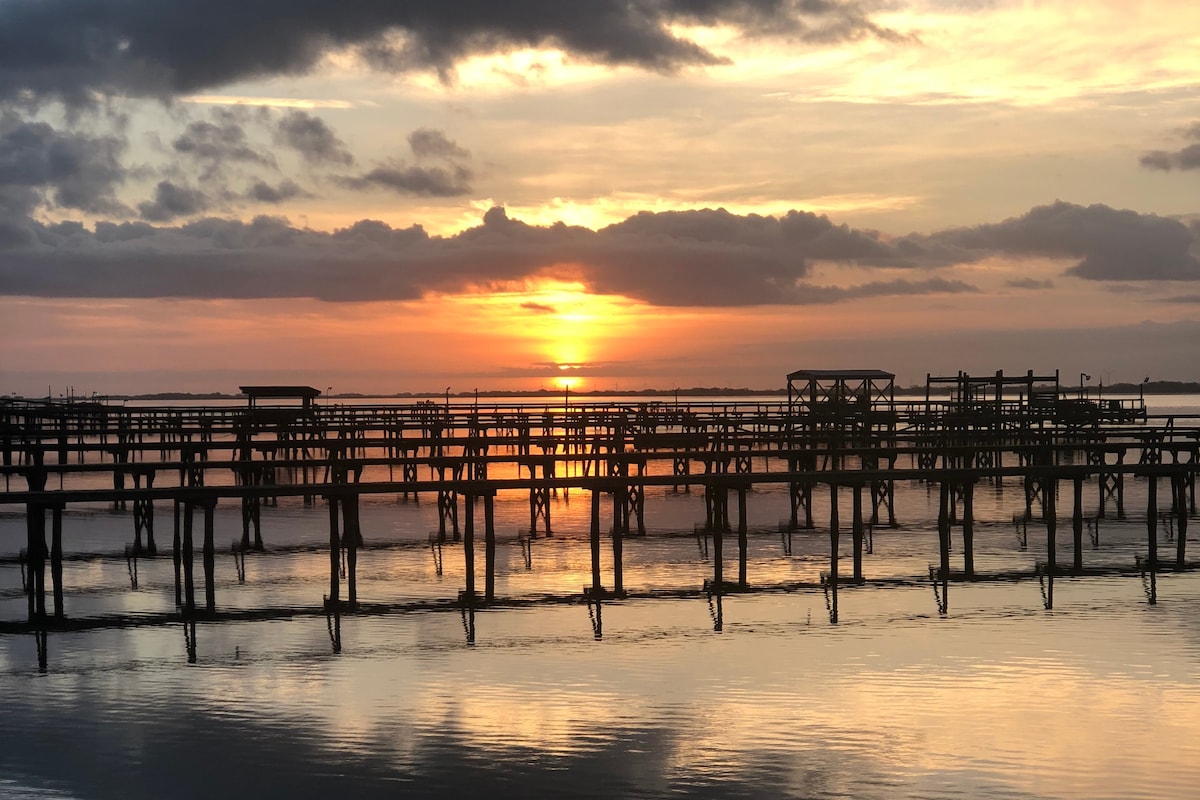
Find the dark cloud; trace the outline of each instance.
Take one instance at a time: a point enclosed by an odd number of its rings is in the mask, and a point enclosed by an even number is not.
[[[141,218],[151,222],[167,222],[183,216],[191,216],[205,211],[210,204],[203,192],[185,186],[181,186],[165,179],[157,184],[153,200],[143,202],[138,205],[138,211]]]
[[[1075,263],[1064,270],[1076,277],[1109,280],[1198,280],[1200,267],[1187,252],[1198,243],[1198,233],[1173,220],[1100,206],[1084,207],[1058,203],[1000,223],[890,239],[878,233],[835,224],[826,217],[797,211],[777,218],[715,210],[643,213],[598,231],[561,224],[540,227],[509,218],[502,208],[489,209],[480,225],[449,237],[430,236],[419,226],[400,229],[368,219],[331,233],[298,228],[279,218],[259,217],[250,222],[206,217],[179,227],[99,224],[96,229],[49,227],[28,220],[12,235],[0,265],[0,287],[12,294],[108,297],[313,297],[333,301],[411,299],[434,293],[462,291],[550,274],[579,281],[595,292],[619,294],[654,305],[712,307],[833,303],[868,297],[975,292],[971,284],[942,275],[896,279],[894,272],[851,286],[821,285],[813,280],[813,265],[825,262],[871,267],[940,268],[991,257],[1064,259]],[[149,221],[194,215],[208,202],[199,192],[164,181],[141,212]],[[1020,288],[1045,288],[1039,281],[1015,281]]]
[[[544,314],[552,314],[557,312],[557,310],[554,306],[530,301],[528,302],[521,303],[520,308],[537,313]]]
[[[245,195],[246,199],[258,202],[276,204],[300,197],[312,197],[313,195],[288,178],[277,185],[271,185],[261,180],[255,182],[247,191]]]
[[[668,71],[687,65],[719,63],[722,57],[673,32],[678,24],[726,25],[748,36],[774,35],[818,43],[870,37],[896,38],[894,33],[872,22],[866,9],[876,4],[847,0],[596,0],[586,3],[566,3],[555,0],[471,0],[451,4],[440,0],[326,0],[234,2],[219,0],[132,3],[127,0],[7,0],[0,4],[0,98],[57,97],[72,103],[89,103],[95,95],[170,96],[263,77],[307,73],[330,51],[355,47],[375,66],[391,71],[434,69],[447,76],[465,55],[549,44],[590,61]]]
[[[1005,285],[1011,288],[1035,290],[1050,289],[1054,287],[1054,282],[1050,280],[1039,280],[1031,278],[1025,278],[1005,281]]]
[[[229,163],[246,163],[264,166],[275,166],[275,161],[271,156],[261,153],[250,145],[245,130],[232,114],[218,112],[214,115],[215,121],[197,121],[189,123],[183,133],[172,144],[174,151],[205,163],[205,171],[207,178],[217,174]]]
[[[945,264],[977,260],[992,255],[1080,259],[1066,273],[1077,277],[1100,280],[1200,280],[1200,262],[1196,254],[1200,239],[1195,231],[1181,221],[1097,204],[1085,207],[1061,201],[1047,206],[1036,207],[1025,215],[994,224],[950,230],[927,236],[910,236],[898,243],[896,248],[921,264]]]
[[[1141,156],[1140,162],[1143,167],[1163,171],[1200,169],[1200,123],[1194,123],[1182,133],[1185,138],[1195,142],[1173,151],[1161,150],[1149,151]]]
[[[407,139],[413,153],[418,159],[431,158],[460,159],[469,158],[470,152],[456,145],[458,144],[447,137],[444,132],[435,129],[421,128],[412,132]]]
[[[0,210],[13,214],[27,214],[43,203],[93,213],[121,213],[126,209],[116,200],[115,190],[127,177],[121,160],[127,144],[123,138],[61,131],[44,122],[22,120],[10,115],[0,116]]]
[[[322,119],[299,110],[291,110],[284,115],[277,126],[277,136],[283,143],[297,151],[308,162],[318,164],[335,164],[350,166],[355,160],[344,143]]]
[[[383,189],[403,194],[431,197],[449,197],[460,196],[470,193],[473,174],[468,167],[456,165],[445,167],[421,167],[395,162],[377,167],[359,176],[347,176],[336,179],[338,183],[348,188],[357,190],[374,189]]]

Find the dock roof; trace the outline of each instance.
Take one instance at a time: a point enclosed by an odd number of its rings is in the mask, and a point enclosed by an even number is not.
[[[798,370],[786,375],[789,382],[799,379],[808,380],[894,380],[895,374],[880,370]]]
[[[240,386],[240,391],[250,398],[270,398],[275,399],[290,398],[313,399],[321,394],[320,390],[310,386],[288,385],[255,385],[251,386]]]

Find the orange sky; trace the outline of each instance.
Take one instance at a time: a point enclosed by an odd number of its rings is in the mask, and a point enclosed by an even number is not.
[[[876,5],[846,1],[809,14],[786,2],[755,17],[731,1],[701,20],[671,2],[609,13],[604,25],[575,14],[552,19],[516,5],[503,21],[471,8],[410,19],[400,11],[360,11],[362,20],[300,9],[287,30],[240,7],[237,25],[190,30],[164,10],[132,9],[104,21],[63,19],[51,32],[16,5],[0,11],[0,21],[31,43],[0,56],[0,393],[231,391],[242,381],[288,380],[361,393],[552,387],[568,372],[582,389],[727,385],[772,388],[793,368],[885,368],[916,384],[928,373],[1037,369],[1110,376],[1109,380],[1200,379],[1195,343],[1200,327],[1200,180],[1199,8],[1161,2],[919,2]],[[87,22],[98,45],[55,62],[37,56]]]

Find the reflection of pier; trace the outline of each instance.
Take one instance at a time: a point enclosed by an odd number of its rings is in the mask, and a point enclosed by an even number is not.
[[[439,522],[432,544],[461,543],[466,579],[454,601],[467,608],[497,602],[495,498],[499,492],[525,494],[529,503],[529,529],[521,533],[523,546],[554,533],[551,497],[575,491],[590,492],[591,579],[583,594],[594,602],[625,595],[624,539],[646,535],[647,488],[703,494],[701,533],[711,546],[712,576],[702,584],[712,595],[754,589],[747,565],[747,508],[755,488],[785,487],[791,503],[785,530],[816,529],[814,497],[828,498],[829,567],[821,585],[829,592],[831,619],[837,620],[838,587],[866,581],[864,561],[878,528],[896,524],[895,484],[913,480],[939,487],[938,560],[932,576],[941,583],[941,606],[951,580],[981,580],[974,563],[974,493],[979,482],[1016,477],[1025,489],[1020,526],[1044,525],[1049,546],[1041,575],[1083,574],[1084,495],[1094,493],[1101,515],[1126,516],[1126,485],[1134,479],[1146,485],[1147,550],[1137,567],[1152,576],[1161,568],[1186,569],[1186,534],[1200,461],[1200,433],[1194,423],[1148,418],[1135,401],[1081,423],[1077,405],[1067,414],[1056,381],[1031,375],[978,380],[959,375],[947,400],[896,401],[890,374],[876,371],[802,371],[790,374],[787,402],[493,405],[425,403],[381,406],[335,406],[315,403],[316,391],[302,387],[251,387],[249,408],[117,408],[98,405],[4,401],[0,408],[0,443],[6,487],[0,503],[25,507],[27,542],[21,555],[30,625],[68,624],[64,599],[62,514],[67,506],[104,504],[132,511],[131,577],[136,581],[136,560],[167,551],[155,526],[157,509],[170,508],[176,605],[184,617],[221,614],[213,574],[216,555],[215,509],[221,503],[240,503],[242,527],[233,548],[243,580],[246,556],[264,547],[261,506],[289,496],[328,506],[329,586],[323,607],[337,614],[358,608],[357,561],[369,544],[360,523],[360,501],[365,495],[437,496]],[[1054,543],[1060,518],[1071,522],[1071,566],[1058,565]],[[1169,517],[1178,531],[1173,554],[1160,559],[1156,533],[1161,517]],[[951,571],[952,537],[961,537],[961,571]],[[1058,514],[1059,487],[1070,487],[1070,512]],[[843,566],[838,555],[842,536],[851,538],[850,563]],[[605,534],[611,548],[611,573],[601,570]],[[476,541],[482,538],[482,585],[477,585]],[[736,553],[736,572],[726,573],[726,553]]]

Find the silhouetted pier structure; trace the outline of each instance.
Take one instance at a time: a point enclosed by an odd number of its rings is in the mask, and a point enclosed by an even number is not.
[[[160,553],[155,526],[156,503],[171,507],[176,603],[183,617],[218,613],[213,573],[216,552],[215,509],[219,503],[241,503],[242,525],[235,555],[263,548],[260,507],[288,496],[328,506],[330,583],[324,606],[336,612],[357,607],[356,558],[366,544],[360,521],[359,501],[364,495],[437,496],[439,518],[433,545],[462,542],[467,577],[457,601],[467,606],[497,602],[495,496],[515,490],[529,495],[529,524],[522,541],[553,535],[551,498],[560,492],[590,491],[591,582],[582,593],[592,600],[624,596],[624,538],[644,535],[647,488],[703,493],[703,521],[696,529],[712,542],[713,574],[702,586],[714,595],[752,589],[747,566],[747,506],[754,488],[786,485],[791,504],[784,530],[815,529],[814,494],[829,493],[830,567],[821,584],[830,594],[830,618],[836,622],[838,585],[863,582],[874,529],[896,523],[895,484],[911,480],[939,487],[938,562],[931,576],[946,585],[952,580],[979,580],[973,557],[974,487],[983,480],[1021,479],[1025,507],[1016,524],[1045,526],[1050,545],[1041,575],[1083,574],[1084,489],[1096,492],[1100,515],[1126,516],[1125,483],[1134,479],[1147,482],[1147,555],[1139,570],[1186,569],[1187,517],[1195,512],[1195,477],[1200,465],[1200,428],[1195,420],[1151,419],[1137,400],[1090,406],[1062,396],[1056,376],[930,378],[926,400],[896,400],[892,374],[876,370],[802,371],[789,374],[786,402],[499,404],[422,402],[405,405],[345,405],[316,402],[321,392],[310,387],[245,387],[247,407],[151,408],[4,400],[0,405],[0,437],[5,485],[0,504],[25,507],[27,534],[22,560],[30,625],[64,624],[62,512],[69,505],[133,506],[131,559]],[[1056,564],[1054,543],[1059,485],[1072,487],[1073,560],[1068,571]],[[1174,557],[1159,559],[1156,530],[1164,513],[1178,529]],[[846,510],[853,558],[845,573],[838,557]],[[724,574],[726,536],[737,552],[736,581]],[[476,584],[475,543],[483,537],[483,592]],[[610,583],[600,567],[605,532],[612,547]],[[952,537],[961,536],[962,571],[951,571]],[[935,399],[931,388],[953,380],[949,399]],[[1166,511],[1159,507],[1159,485],[1171,488]]]

